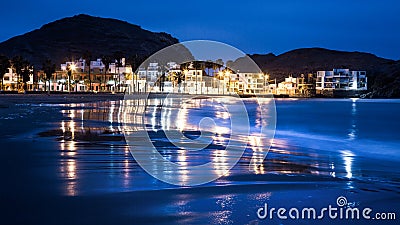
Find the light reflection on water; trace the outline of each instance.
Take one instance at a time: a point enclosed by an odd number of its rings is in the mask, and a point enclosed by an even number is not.
[[[237,137],[238,143],[248,146],[241,160],[232,170],[228,170],[226,164],[229,160],[229,155],[224,147],[229,139],[229,116],[217,101],[202,99],[193,99],[178,108],[172,99],[166,102],[150,98],[143,118],[141,108],[132,106],[146,104],[145,100],[136,99],[129,102],[124,101],[65,105],[60,108],[64,117],[56,122],[55,129],[50,131],[51,136],[56,136],[59,144],[57,170],[59,178],[62,182],[62,193],[69,196],[78,196],[94,194],[129,192],[138,198],[127,198],[135,208],[127,213],[137,215],[139,219],[153,218],[155,212],[161,214],[160,219],[169,218],[182,224],[249,224],[257,222],[255,215],[257,208],[267,202],[272,206],[308,206],[325,200],[324,204],[335,204],[334,200],[341,195],[349,195],[349,200],[361,202],[364,206],[373,206],[379,208],[388,204],[392,206],[398,203],[399,183],[397,165],[377,160],[361,153],[360,140],[367,135],[365,122],[365,118],[360,119],[360,115],[366,107],[361,100],[342,101],[328,113],[319,120],[317,116],[321,114],[322,107],[312,105],[315,100],[307,102],[292,101],[276,106],[282,111],[279,115],[288,126],[280,126],[293,132],[280,133],[274,140],[266,140],[255,132],[267,122],[261,119],[261,114],[269,109],[259,109],[253,99],[245,100],[246,106],[249,110],[252,128],[249,136]],[[160,182],[148,175],[140,168],[132,157],[122,135],[123,131],[122,121],[127,121],[128,117],[132,124],[144,125],[153,136],[153,141],[164,158],[188,167],[210,161],[215,162],[217,166],[213,172],[223,176],[215,182],[201,187],[179,188]],[[212,141],[212,145],[204,151],[194,152],[170,144],[162,134],[164,130],[184,131],[186,135],[176,140],[183,146],[199,135],[199,128],[205,129],[203,142]],[[176,178],[184,183],[191,179],[187,170],[182,170]],[[266,143],[273,143],[265,161],[263,157]],[[298,129],[298,123],[305,124],[306,129]],[[394,129],[378,131],[394,134]],[[205,117],[212,118],[216,123],[201,119]],[[134,125],[129,132],[137,132]],[[378,154],[385,153],[380,149],[376,149]],[[385,146],[386,142],[379,142],[380,146]],[[309,109],[304,110],[309,104],[313,106]],[[291,104],[295,104],[296,108],[290,108]],[[168,174],[168,168],[164,168],[164,172]],[[140,203],[150,201],[149,205]],[[125,107],[129,107],[129,114]],[[333,135],[328,134],[333,130]]]
[[[77,163],[75,158],[76,152],[75,143],[74,141],[64,142],[66,141],[61,141],[60,146],[60,155],[63,157],[60,162],[60,169],[61,175],[65,180],[66,178],[66,185],[65,189],[66,195],[70,196],[74,196],[78,194],[78,191],[76,186],[77,178],[78,180],[77,173]]]
[[[357,98],[353,98],[350,100],[352,100],[351,117],[351,128],[349,129],[348,138],[351,141],[356,139],[357,137],[357,122],[356,118],[357,114]]]
[[[246,106],[250,110],[251,136],[236,136],[238,142],[243,146],[247,146],[244,155],[237,165],[231,170],[226,166],[230,156],[224,147],[229,139],[230,114],[214,99],[192,99],[179,106],[171,98],[167,101],[155,99],[144,100],[140,99],[125,101],[63,105],[62,113],[64,117],[59,123],[59,128],[54,132],[60,143],[60,177],[65,183],[65,194],[71,196],[96,192],[120,192],[136,190],[172,188],[147,175],[137,164],[132,157],[122,135],[123,130],[122,121],[129,119],[131,123],[140,126],[144,123],[153,136],[154,143],[164,158],[187,167],[213,161],[216,166],[212,172],[223,176],[209,185],[219,185],[249,183],[267,183],[287,180],[286,176],[296,176],[305,181],[310,176],[349,180],[360,179],[364,176],[355,165],[358,156],[350,150],[342,150],[338,145],[338,153],[325,152],[321,149],[304,148],[293,145],[287,139],[278,137],[274,140],[267,140],[257,134],[257,130],[268,122],[262,119],[261,113],[268,110],[258,108],[254,100],[245,100]],[[162,130],[177,130],[186,134],[178,141],[183,146],[204,133],[205,142],[211,140],[211,144],[203,151],[186,151],[191,145],[186,149],[179,148],[171,144],[162,134]],[[351,114],[353,118],[354,136],[348,136],[356,138],[356,102],[352,102]],[[177,178],[184,183],[189,179],[188,174],[190,170],[182,170]],[[272,142],[272,146],[265,161],[263,155],[267,143]],[[197,133],[203,119],[203,126],[208,132]],[[135,106],[149,104],[142,118],[143,108]],[[205,117],[213,118],[214,123],[204,121]],[[130,126],[130,132],[136,132],[135,126]],[[349,184],[348,188],[354,188]]]

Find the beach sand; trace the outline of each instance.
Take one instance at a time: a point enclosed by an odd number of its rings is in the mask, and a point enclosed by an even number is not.
[[[0,224],[349,224],[366,224],[372,221],[360,220],[277,220],[259,220],[255,212],[267,202],[272,207],[314,207],[318,208],[336,205],[336,199],[340,196],[346,196],[349,202],[383,212],[399,212],[400,190],[396,160],[377,161],[373,158],[363,156],[353,160],[353,179],[346,178],[346,165],[335,152],[320,151],[302,146],[283,145],[272,148],[264,164],[267,174],[248,173],[247,159],[235,166],[230,175],[222,178],[211,184],[194,187],[183,187],[168,185],[156,180],[141,169],[127,150],[126,143],[118,137],[101,140],[98,135],[91,139],[84,139],[91,136],[77,135],[76,140],[71,141],[68,133],[60,134],[61,124],[65,124],[66,129],[74,123],[74,132],[86,132],[90,130],[91,134],[110,135],[117,134],[119,124],[115,121],[117,116],[110,113],[111,101],[119,101],[124,97],[120,95],[9,95],[0,95],[0,138],[1,142],[0,161],[0,168],[2,172]],[[329,166],[324,166],[326,162],[336,162],[336,178],[330,175]],[[397,221],[373,221],[373,224],[395,224]],[[92,102],[85,105],[70,105],[66,103]],[[82,126],[79,112],[84,112]],[[368,177],[376,173],[377,180]],[[290,139],[287,135],[276,139]],[[71,119],[71,113],[76,115],[76,119]]]
[[[112,94],[108,93],[86,94],[73,93],[69,94],[63,94],[58,94],[0,94],[0,107],[4,107],[10,104],[59,104],[78,103],[82,103],[104,101],[115,101],[124,99],[124,94]]]

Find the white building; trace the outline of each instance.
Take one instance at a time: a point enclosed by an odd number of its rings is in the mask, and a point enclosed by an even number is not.
[[[245,83],[243,83],[243,94],[264,94],[267,92],[268,88],[268,82],[269,78],[268,75],[261,73],[256,73],[252,72],[254,73],[238,73],[238,79]],[[239,86],[240,88],[240,83]]]
[[[297,87],[297,78],[295,78],[291,76],[290,76],[286,78],[285,79],[283,82],[278,83],[278,85],[276,89],[276,94],[279,95],[293,95],[297,94],[296,91],[298,90]]]
[[[88,72],[89,65],[87,65],[86,60],[81,58],[79,60],[71,61],[61,64],[61,70],[66,70],[68,65],[73,65],[76,72]],[[97,68],[98,72],[103,72],[105,67],[101,59],[96,59],[98,60],[92,61],[90,62],[90,66],[91,72],[94,72]],[[110,69],[109,69],[111,72],[111,65],[110,63]]]
[[[181,70],[181,69],[180,65],[175,62],[168,62],[166,68],[167,69],[166,76],[166,81],[164,81],[163,88],[163,92],[180,92],[179,89],[180,86],[184,87],[182,85],[184,81],[183,73]],[[179,83],[180,80],[180,85]]]
[[[133,75],[133,84],[135,92],[144,92],[148,91],[159,92],[187,93],[188,94],[218,94],[222,95],[235,94],[265,94],[270,93],[269,84],[269,76],[265,74],[249,72],[236,73],[228,69],[220,70],[218,72],[214,70],[208,74],[204,68],[195,68],[192,63],[187,67],[183,69],[180,65],[174,62],[168,62],[165,67],[162,67],[156,62],[150,63],[148,67],[139,67],[137,75]],[[158,80],[161,76],[164,79]]]
[[[120,67],[116,62],[109,64],[108,71],[104,71],[105,67],[101,59],[99,59],[90,62],[90,80],[88,76],[89,72],[89,65],[87,64],[85,59],[80,58],[79,60],[73,61],[68,62],[61,64],[61,69],[65,74],[69,65],[73,70],[71,79],[74,80],[70,83],[74,85],[74,91],[88,91],[88,81],[91,81],[92,90],[95,91],[107,90],[110,91],[125,91],[130,85],[130,78],[133,73],[131,65],[126,65],[125,58],[122,58]],[[52,90],[63,91],[68,91],[62,86],[65,86],[67,77],[61,76],[56,80],[52,81]],[[80,82],[76,82],[77,79]]]
[[[147,67],[139,67],[138,71],[137,78],[134,82],[134,85],[137,87],[133,90],[138,90],[139,92],[143,92],[155,90],[155,89],[159,90],[159,88],[154,86],[156,86],[157,79],[162,75],[161,68],[157,62],[151,62]]]
[[[3,81],[4,89],[10,91],[10,90],[14,90],[16,87],[18,79],[18,75],[11,69],[13,68],[8,68],[8,72],[4,74]]]
[[[220,71],[216,78],[217,84],[217,93],[220,94],[264,94],[268,93],[268,84],[269,76],[265,74],[261,73],[249,72],[241,72],[237,73],[228,70],[224,72]]]
[[[366,71],[351,71],[348,69],[333,69],[333,71],[317,71],[316,89],[317,91],[330,90],[353,90],[358,91],[363,90],[367,90],[367,82]]]
[[[198,69],[190,69],[184,71],[185,78],[183,86],[183,92],[185,93],[198,94],[202,94],[206,93],[205,90],[205,83],[203,80],[203,72],[205,71]]]
[[[143,79],[149,82],[155,83],[160,75],[161,75],[161,67],[157,64],[159,63],[152,62],[154,63],[149,63],[148,68],[140,67],[138,71],[138,75],[140,79]]]
[[[125,58],[122,58],[120,67],[117,63],[111,63],[109,67],[109,72],[114,74],[113,79],[108,81],[107,84],[110,85],[114,85],[117,89],[119,91],[124,91],[131,86],[131,78],[133,75],[133,70],[131,66],[126,64],[125,62]]]
[[[8,68],[8,72],[4,74],[3,78],[3,82],[4,90],[10,91],[13,90],[18,90],[18,88],[22,89],[22,76],[17,74],[12,68]],[[33,90],[33,69],[30,69],[29,79],[26,83],[27,87],[24,88],[27,90]]]

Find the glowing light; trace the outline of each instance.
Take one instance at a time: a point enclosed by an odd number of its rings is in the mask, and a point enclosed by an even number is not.
[[[187,150],[183,150],[178,156],[178,160],[180,165],[186,166],[188,165],[187,158],[186,153],[185,155],[186,151]]]
[[[226,150],[215,150],[214,153],[213,161],[215,166],[215,173],[220,176],[225,176],[229,175],[229,169],[227,165],[227,161],[228,157]]]
[[[61,123],[61,129],[63,133],[64,135],[66,130],[65,129],[65,124],[64,119]]]
[[[249,146],[253,151],[253,153],[251,165],[253,165],[253,171],[257,174],[264,174],[265,172],[263,164],[264,158],[263,150],[262,146],[262,141],[260,136],[255,136],[253,135],[248,137],[248,142]]]
[[[115,109],[115,105],[113,104],[111,104],[109,113],[108,117],[108,121],[110,124],[109,128],[112,133],[114,131],[113,124],[114,121],[113,120],[114,113]]]
[[[349,179],[353,177],[352,168],[353,159],[354,155],[351,151],[347,150],[346,150],[341,151],[341,152],[344,162],[346,174],[346,178],[350,178]]]
[[[74,140],[75,136],[75,123],[72,119],[69,123],[69,128],[71,132],[71,139]]]
[[[181,131],[183,131],[187,125],[187,119],[188,111],[185,104],[184,106],[183,104],[182,108],[179,109],[178,116],[176,122],[176,127]]]
[[[75,160],[71,159],[69,159],[67,163],[67,175],[68,179],[75,179],[76,177],[76,164]]]
[[[68,156],[74,156],[76,155],[76,151],[77,149],[75,145],[75,141],[71,141],[69,142],[68,143],[67,149],[68,151]],[[63,144],[65,144],[64,142]]]

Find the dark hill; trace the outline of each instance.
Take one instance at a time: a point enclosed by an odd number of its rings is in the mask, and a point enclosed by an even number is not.
[[[120,20],[96,17],[85,15],[77,15],[52,22],[43,26],[39,29],[30,32],[23,35],[14,37],[4,42],[0,43],[0,53],[4,54],[10,57],[20,55],[28,59],[31,63],[40,68],[44,60],[48,58],[59,64],[69,58],[80,58],[86,50],[92,53],[93,58],[100,57],[104,55],[111,55],[118,50],[128,57],[137,55],[141,57],[145,57],[167,46],[178,43],[177,39],[166,33],[156,33],[143,29],[139,26],[128,23]]]
[[[320,70],[331,70],[334,68],[348,68],[352,70],[366,70],[368,77],[368,85],[372,97],[400,97],[400,61],[396,61],[388,59],[381,58],[369,53],[337,51],[320,48],[304,48],[287,52],[277,56],[270,54],[263,55],[255,54],[250,56],[259,66],[262,70],[270,74],[272,78],[276,78],[279,82],[289,75],[297,76],[301,74],[315,73]]]

